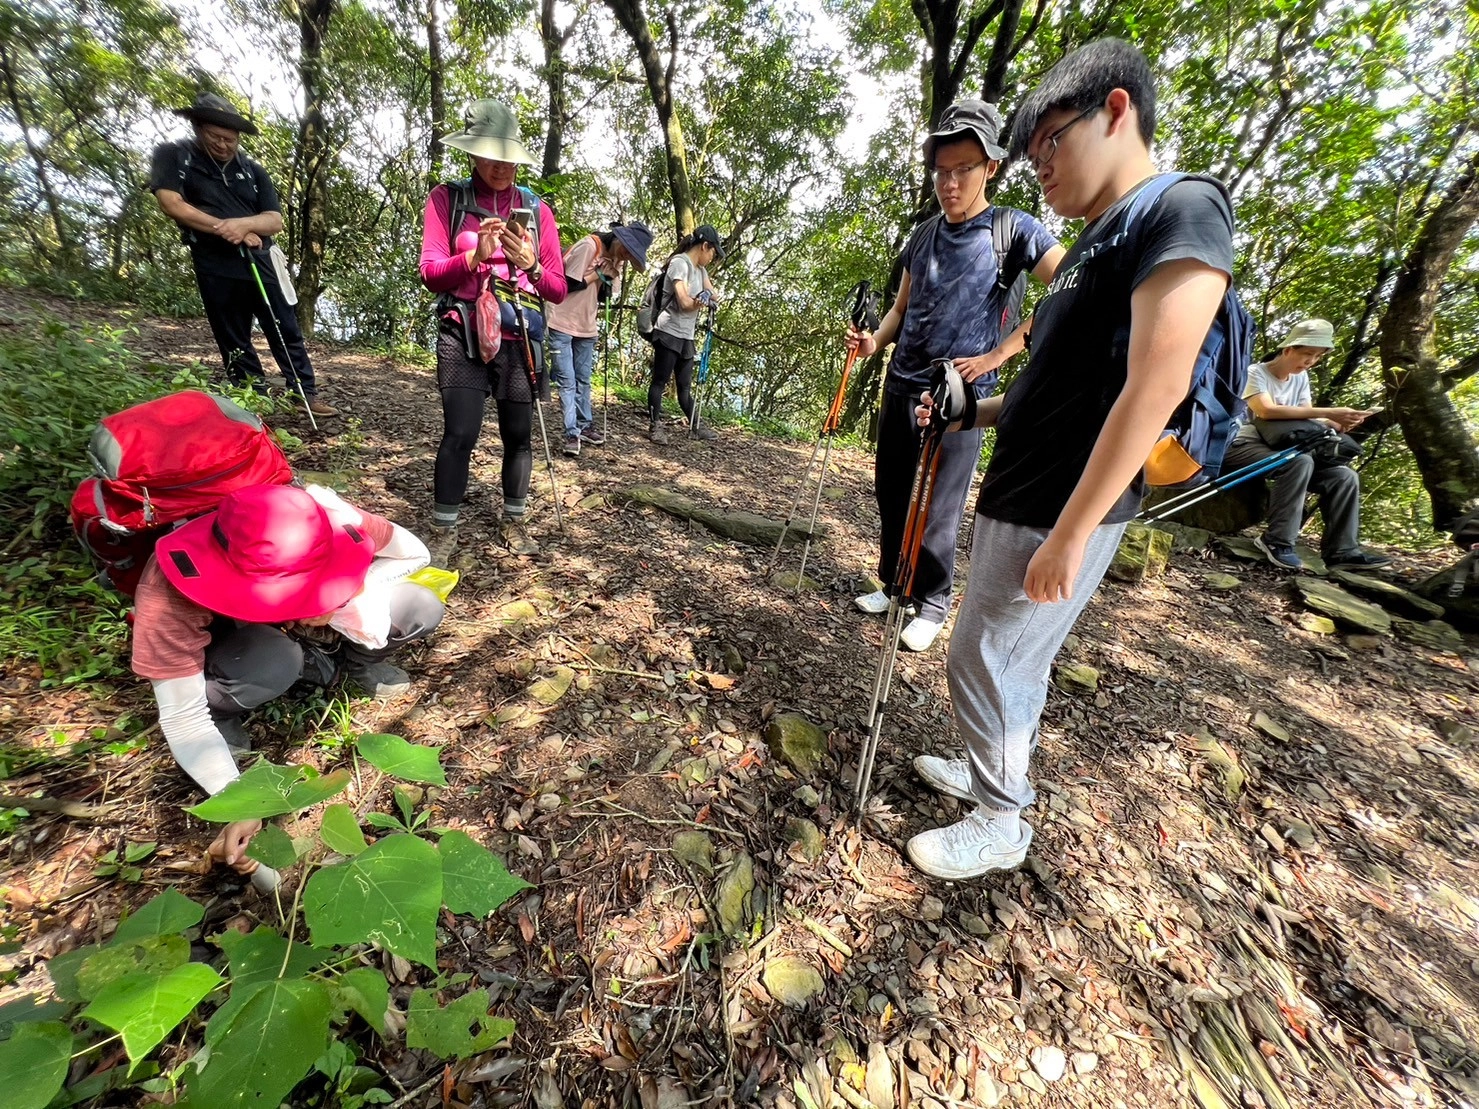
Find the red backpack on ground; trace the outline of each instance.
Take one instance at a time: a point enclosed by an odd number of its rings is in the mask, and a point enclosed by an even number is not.
[[[228,493],[257,484],[287,484],[295,479],[290,465],[270,430],[257,417],[226,399],[197,391],[182,391],[128,408],[101,420],[89,438],[88,455],[98,476],[83,479],[73,496],[70,511],[74,532],[101,567],[103,578],[120,591],[131,596],[158,538],[181,523],[215,508]]]

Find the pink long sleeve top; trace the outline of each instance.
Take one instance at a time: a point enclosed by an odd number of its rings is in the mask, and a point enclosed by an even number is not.
[[[451,204],[448,186],[440,183],[429,193],[424,212],[420,272],[423,283],[433,293],[451,292],[459,300],[470,301],[475,299],[485,275],[491,272],[494,277],[507,281],[510,270],[500,243],[490,258],[475,269],[469,269],[471,251],[455,251],[449,248],[453,238],[448,231]],[[536,210],[539,222],[538,251],[542,272],[537,282],[531,282],[527,273],[516,269],[518,289],[551,303],[560,303],[566,298],[567,290],[558,226],[548,204],[539,203]],[[522,197],[516,185],[499,193],[489,189],[474,176],[475,199],[478,206],[507,221],[513,209],[522,206]],[[457,232],[477,232],[479,218],[469,212]]]

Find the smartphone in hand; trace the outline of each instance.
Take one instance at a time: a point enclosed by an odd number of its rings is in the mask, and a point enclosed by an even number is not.
[[[527,231],[533,216],[532,210],[528,208],[516,208],[512,210],[508,223]]]

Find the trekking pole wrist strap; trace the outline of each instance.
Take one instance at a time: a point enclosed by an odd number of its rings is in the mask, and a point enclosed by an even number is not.
[[[932,410],[930,430],[936,432],[967,430],[974,429],[977,417],[978,401],[974,387],[963,379],[951,359],[937,359],[931,365],[930,393],[935,405]]]

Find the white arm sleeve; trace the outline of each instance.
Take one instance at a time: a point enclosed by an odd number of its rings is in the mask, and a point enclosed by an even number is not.
[[[377,552],[374,560],[366,575],[365,583],[366,587],[385,585],[401,580],[428,565],[430,561],[430,554],[424,542],[399,524],[393,524],[393,533],[389,542]]]
[[[172,754],[181,767],[209,794],[215,794],[240,775],[225,741],[210,718],[204,673],[185,677],[154,681],[152,685],[159,709],[161,728]]]

